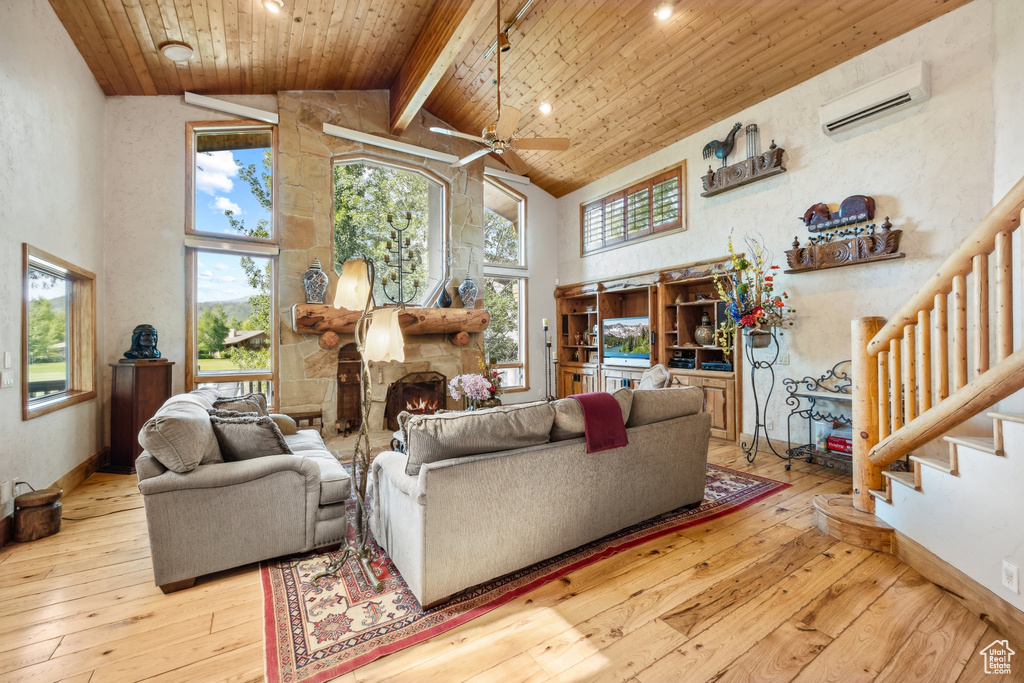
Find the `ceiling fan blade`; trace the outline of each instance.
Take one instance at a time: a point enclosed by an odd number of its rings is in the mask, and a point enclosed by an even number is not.
[[[502,107],[499,115],[499,119],[497,123],[496,134],[499,139],[505,139],[511,137],[523,115],[522,112],[514,107],[506,105]]]
[[[519,175],[527,175],[529,171],[529,166],[512,150],[507,148],[502,152],[502,156],[505,162],[513,172]]]
[[[518,149],[525,150],[551,150],[562,151],[567,150],[570,146],[570,140],[567,138],[527,138],[518,140],[514,143]]]
[[[433,132],[461,138],[478,142],[484,142],[481,137],[462,133],[460,132],[438,127],[432,127],[429,129]]]
[[[463,158],[452,164],[452,167],[460,167],[465,165],[491,152],[491,148],[486,148],[477,151]]]

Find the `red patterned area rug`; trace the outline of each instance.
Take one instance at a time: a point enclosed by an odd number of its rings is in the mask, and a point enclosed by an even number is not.
[[[323,577],[315,587],[310,582],[311,577],[326,566],[334,554],[314,554],[271,561],[261,564],[264,605],[264,625],[266,680],[272,683],[320,683],[341,675],[378,658],[413,645],[465,623],[537,587],[594,562],[653,539],[731,513],[789,486],[782,482],[708,464],[705,500],[697,509],[673,511],[461,593],[442,605],[423,611],[388,556],[374,542],[375,557],[373,564],[384,581],[384,591],[376,594],[366,582],[358,565],[353,559],[341,569],[337,578]]]

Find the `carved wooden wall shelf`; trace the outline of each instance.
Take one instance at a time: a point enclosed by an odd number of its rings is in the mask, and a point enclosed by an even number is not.
[[[710,169],[702,178],[703,187],[705,191],[701,193],[701,197],[710,197],[764,179],[786,172],[782,164],[784,149],[776,146],[773,141],[768,151],[759,155],[717,170]]]
[[[489,313],[486,309],[436,308],[407,308],[405,312],[398,317],[404,335],[455,334],[462,332],[483,332],[489,324]],[[362,311],[351,311],[321,304],[301,304],[292,305],[292,330],[300,334],[323,334],[329,331],[339,334],[353,334],[355,326],[361,315]]]
[[[887,219],[881,231],[875,232],[874,226],[870,226],[871,234],[858,234],[848,239],[840,240],[825,240],[800,247],[798,238],[794,240],[794,248],[785,252],[790,269],[783,271],[788,274],[826,269],[864,263],[904,258],[905,254],[898,251],[903,230],[893,230]]]

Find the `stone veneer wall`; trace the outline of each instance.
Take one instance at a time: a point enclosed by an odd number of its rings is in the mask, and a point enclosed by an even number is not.
[[[317,335],[300,335],[292,332],[290,309],[294,303],[305,301],[301,278],[314,258],[319,258],[330,280],[326,302],[332,301],[337,276],[328,265],[333,263],[333,157],[361,152],[384,161],[395,161],[426,169],[448,182],[448,224],[453,256],[452,273],[460,282],[467,273],[482,284],[483,242],[483,204],[482,161],[455,170],[447,164],[326,135],[322,131],[323,122],[388,137],[388,91],[296,91],[279,93],[279,127],[277,169],[277,208],[281,250],[278,271],[278,302],[280,310],[280,335],[279,400],[282,411],[322,410],[327,433],[334,433],[337,416],[337,362],[339,349],[355,340],[345,335],[336,349],[321,350]],[[408,373],[434,370],[450,378],[463,372],[475,372],[483,353],[483,334],[472,334],[468,347],[454,346],[442,335],[406,336],[406,363],[375,364],[371,369],[372,401],[369,425],[374,428],[382,427],[387,385]],[[476,149],[469,142],[429,132],[430,125],[448,125],[423,111],[402,135],[404,141],[461,156]]]

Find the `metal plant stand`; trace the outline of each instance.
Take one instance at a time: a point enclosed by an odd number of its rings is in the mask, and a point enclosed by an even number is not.
[[[772,329],[769,347],[770,360],[754,360],[754,348],[750,342],[749,337],[744,340],[744,350],[750,369],[750,374],[756,421],[751,443],[742,442],[741,446],[748,462],[753,462],[759,451],[760,440],[759,436],[763,433],[768,449],[778,457],[782,459],[787,459],[786,455],[778,453],[771,442],[768,432],[765,415],[775,384],[774,366],[780,353],[780,348],[774,328]],[[770,381],[768,390],[762,406],[760,401],[757,384],[757,378],[759,371],[767,371]]]

